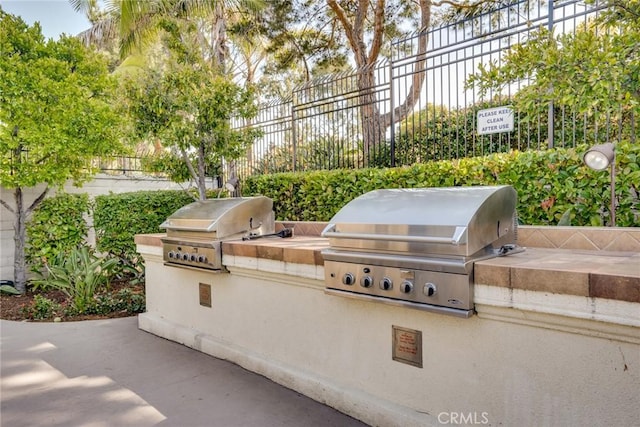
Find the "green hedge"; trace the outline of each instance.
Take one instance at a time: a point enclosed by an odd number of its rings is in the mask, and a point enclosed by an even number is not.
[[[61,253],[69,253],[86,242],[88,230],[85,216],[90,213],[91,205],[87,194],[70,194],[62,193],[46,199],[35,209],[26,227],[27,239],[28,244],[25,249],[26,258],[32,269],[39,271],[42,267],[45,260],[54,258]]]
[[[328,221],[344,205],[354,198],[369,191],[382,188],[405,188],[508,184],[514,186],[518,194],[518,213],[522,223],[530,225],[557,225],[564,216],[570,218],[570,224],[577,226],[600,226],[609,223],[609,171],[594,171],[583,165],[581,158],[587,147],[582,146],[575,149],[556,149],[545,151],[510,152],[474,158],[433,162],[398,168],[347,170],[276,174],[248,177],[243,185],[244,195],[263,195],[273,199],[277,219],[293,221]],[[640,156],[640,144],[620,143],[617,147],[617,167],[616,194],[618,201],[617,226],[640,226],[640,167],[638,163]]]
[[[92,204],[87,194],[61,194],[45,199],[34,212],[27,226],[27,239],[26,256],[32,270],[38,271],[42,268],[44,259],[53,259],[60,253],[67,253],[86,244],[88,229],[86,218],[93,212],[94,225],[96,232],[97,249],[101,252],[113,257],[119,257],[124,264],[141,271],[142,265],[135,250],[134,235],[139,234],[163,232],[159,226],[167,217],[184,205],[193,202],[193,197],[182,191],[145,191],[97,196]]]
[[[134,238],[135,234],[146,234],[164,232],[158,227],[167,217],[181,207],[194,201],[190,195],[182,191],[143,191],[128,193],[103,195],[95,197],[94,224],[96,232],[96,242],[98,250],[120,258],[133,266],[140,267],[141,263],[136,252]]]
[[[518,191],[518,212],[522,223],[533,225],[556,225],[568,213],[571,225],[606,225],[609,220],[609,173],[593,171],[582,164],[581,157],[586,147],[575,149],[560,149],[496,154],[483,157],[418,164],[408,167],[381,169],[342,170],[298,173],[285,173],[250,177],[243,184],[244,195],[262,194],[273,199],[278,220],[327,221],[343,206],[354,198],[369,191],[382,188],[406,188],[509,184]],[[176,210],[194,200],[190,195],[181,191],[146,191],[96,196],[93,215],[98,250],[120,258],[126,263],[140,269],[141,263],[135,250],[134,235],[162,232],[159,225]],[[83,243],[88,233],[84,215],[90,212],[91,206],[87,194],[77,195],[62,194],[45,200],[35,212],[28,226],[28,259],[36,269],[42,259],[75,248]],[[624,143],[617,146],[617,174],[616,189],[618,226],[640,226],[640,145]]]

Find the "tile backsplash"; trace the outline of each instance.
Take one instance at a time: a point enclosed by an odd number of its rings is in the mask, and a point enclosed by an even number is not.
[[[321,233],[327,225],[327,222],[316,222],[294,221],[276,221],[276,231],[279,231],[284,228],[294,228],[294,236],[320,236]]]
[[[592,227],[518,226],[518,244],[525,247],[552,248],[577,250],[626,251],[640,252],[640,228],[608,227]]]
[[[640,228],[622,227],[589,227],[529,226],[523,225],[518,227],[518,245],[525,247],[550,248],[576,250],[619,251],[625,251],[640,252]],[[286,228],[294,228],[294,235],[307,236],[319,236],[328,223],[324,222],[279,221],[276,224],[276,231]]]

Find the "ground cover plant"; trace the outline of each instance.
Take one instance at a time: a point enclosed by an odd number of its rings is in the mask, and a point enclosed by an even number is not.
[[[31,281],[32,289],[55,290],[62,292],[70,303],[70,307],[80,313],[84,313],[94,302],[94,295],[102,288],[107,286],[113,270],[117,264],[117,260],[113,258],[102,258],[97,256],[87,247],[85,246],[72,251],[68,254],[62,253],[46,262],[42,271],[37,271],[35,279]]]
[[[119,281],[99,290],[87,304],[82,312],[78,311],[69,298],[60,290],[55,289],[43,290],[34,290],[30,288],[23,294],[16,294],[0,291],[0,318],[5,320],[24,321],[73,321],[112,318],[131,316],[145,311],[145,297],[143,284],[132,284],[127,281]]]
[[[171,213],[194,200],[191,194],[181,191],[140,191],[131,193],[102,195],[91,201],[86,194],[80,195],[61,194],[48,198],[36,209],[27,227],[28,243],[26,251],[31,273],[30,281],[23,295],[7,282],[0,285],[0,318],[15,320],[44,320],[51,321],[57,318],[63,321],[131,315],[145,311],[144,284],[144,265],[136,252],[134,238],[136,234],[157,233],[163,231],[158,227]],[[89,215],[93,217],[97,246],[92,250],[87,241],[88,227],[86,220]]]
[[[25,293],[21,293],[8,282],[0,286],[0,318],[9,320],[64,321],[95,319],[129,316],[145,311],[144,285],[133,276],[124,279],[118,278],[116,272],[121,271],[116,258],[97,256],[92,249],[86,246],[82,246],[70,251],[62,251],[54,256],[44,259],[33,272],[34,278],[30,281]]]

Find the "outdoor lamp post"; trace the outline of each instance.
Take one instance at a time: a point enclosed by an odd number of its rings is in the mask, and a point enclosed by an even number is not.
[[[238,178],[234,177],[232,178],[230,178],[225,184],[225,189],[231,193],[232,193],[237,189],[239,182]]]
[[[616,209],[615,196],[615,177],[616,173],[615,164],[615,143],[606,143],[593,146],[583,155],[583,162],[590,168],[597,171],[605,170],[608,167],[610,167],[610,178],[611,200],[610,206],[611,220],[611,225],[612,227],[616,225],[615,209]]]

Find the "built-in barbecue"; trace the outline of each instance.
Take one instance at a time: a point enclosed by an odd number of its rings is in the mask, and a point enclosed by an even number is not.
[[[163,257],[166,265],[210,270],[216,272],[225,271],[222,261],[221,241],[248,238],[253,238],[273,233],[275,229],[275,224],[272,200],[264,196],[252,197],[213,199],[191,203],[179,209],[165,220],[160,227],[167,230],[167,236],[162,238],[163,246]]]
[[[482,187],[466,187],[376,190],[365,194],[348,203],[334,216],[321,235],[329,238],[330,248],[323,251],[326,293],[383,302],[463,317],[473,315],[473,279],[474,261],[521,251],[517,246],[516,192],[511,186],[486,186]]]

